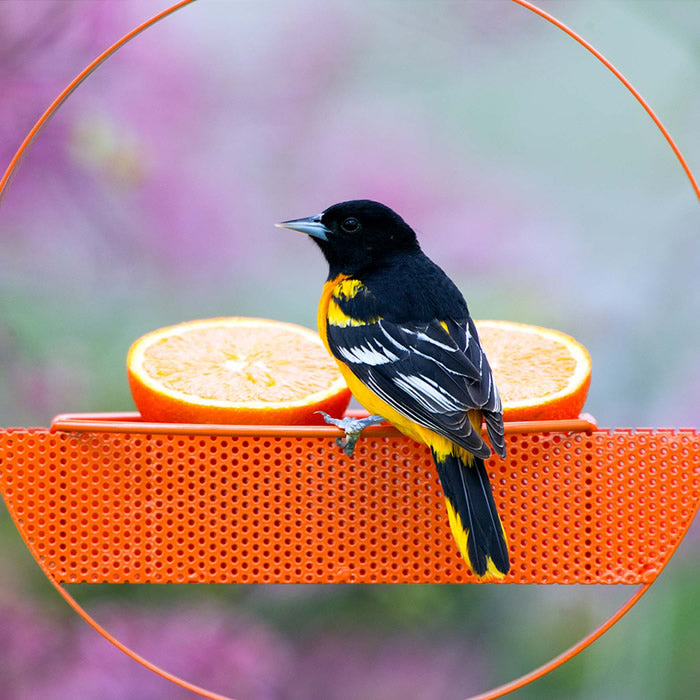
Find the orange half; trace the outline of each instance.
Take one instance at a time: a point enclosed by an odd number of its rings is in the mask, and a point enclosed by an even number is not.
[[[480,340],[492,369],[495,381],[502,399],[504,421],[552,420],[578,418],[584,405],[591,379],[591,358],[585,347],[568,335],[558,331],[531,325],[511,322],[486,320],[475,322]]]
[[[350,399],[350,392],[334,361],[328,354],[317,332],[295,324],[256,318],[232,317],[191,321],[153,331],[136,340],[128,352],[127,371],[133,399],[144,421],[160,422],[247,424],[321,424],[324,420],[315,412],[322,410],[333,416],[343,416]]]

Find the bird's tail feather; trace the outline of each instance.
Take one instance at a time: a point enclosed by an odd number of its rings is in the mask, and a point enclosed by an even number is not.
[[[462,555],[478,577],[501,579],[507,574],[510,568],[506,535],[496,508],[484,462],[481,458],[469,455],[469,460],[455,454],[442,455],[432,451],[445,496],[451,530]]]

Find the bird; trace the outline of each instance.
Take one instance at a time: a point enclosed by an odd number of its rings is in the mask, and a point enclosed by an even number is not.
[[[323,414],[326,422],[336,424],[346,432],[341,445],[350,456],[363,428],[386,419],[404,434],[430,448],[444,495],[449,524],[459,551],[477,577],[484,580],[503,580],[510,568],[507,537],[494,500],[484,460],[494,451],[503,459],[506,455],[501,399],[464,296],[445,272],[422,251],[414,230],[392,208],[370,199],[338,202],[317,215],[280,222],[277,226],[307,234],[319,247],[328,264],[328,277],[323,287],[317,315],[319,333],[356,399],[370,414],[366,419],[336,418]],[[482,422],[486,425],[490,445],[482,438]]]

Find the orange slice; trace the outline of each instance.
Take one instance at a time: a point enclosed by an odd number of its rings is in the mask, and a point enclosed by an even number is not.
[[[490,320],[476,322],[479,337],[492,369],[495,381],[503,402],[504,421],[548,420],[577,418],[583,407],[591,380],[591,358],[585,347],[566,334],[553,330],[526,324]]]
[[[254,318],[232,317],[192,321],[156,330],[141,337],[130,348],[127,360],[128,379],[134,401],[144,420],[162,422],[238,424],[321,424],[324,420],[315,411],[323,410],[333,416],[343,416],[351,395],[334,361],[329,355],[317,333],[296,324]]]

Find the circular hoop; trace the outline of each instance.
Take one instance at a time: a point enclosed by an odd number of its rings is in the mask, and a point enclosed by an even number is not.
[[[196,0],[181,0],[143,23],[128,33],[101,54],[73,79],[51,104],[29,132],[9,164],[0,182],[0,204],[14,172],[29,147],[45,125],[78,86],[105,61],[128,42],[156,23]],[[494,700],[535,681],[572,658],[599,638],[613,626],[639,601],[652,585],[653,581],[643,585],[611,616],[595,630],[558,656],[536,669],[512,681],[490,691],[473,696],[468,700]],[[700,188],[685,159],[664,125],[640,94],[613,64],[596,49],[566,25],[527,0],[512,0],[517,4],[536,14],[570,36],[606,66],[637,100],[661,132],[677,158],[697,196],[700,201]],[[181,687],[211,700],[234,700],[190,683],[162,669],[139,655],[115,638],[88,614],[53,576],[48,575],[49,580],[66,602],[89,624],[107,640],[134,660],[153,672]]]

